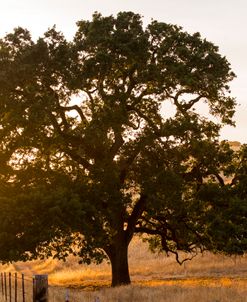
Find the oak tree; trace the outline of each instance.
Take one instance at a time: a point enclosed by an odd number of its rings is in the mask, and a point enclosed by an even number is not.
[[[71,252],[87,263],[93,261],[100,262],[107,257],[112,264],[112,286],[130,283],[128,264],[128,246],[135,234],[143,235],[152,248],[175,254],[178,262],[185,260],[179,258],[179,250],[192,255],[204,250],[242,254],[246,249],[246,150],[245,146],[238,153],[232,151],[227,143],[219,141],[219,129],[226,124],[231,124],[236,100],[230,96],[229,84],[234,75],[226,58],[220,55],[216,46],[201,37],[199,33],[189,34],[177,26],[155,21],[144,27],[140,15],[129,12],[121,12],[115,17],[95,13],[91,21],[79,21],[73,41],[68,41],[53,27],[35,42],[28,31],[19,27],[0,40],[0,258],[3,262],[41,258],[51,256],[65,259]],[[209,110],[206,116],[200,112],[200,103]]]

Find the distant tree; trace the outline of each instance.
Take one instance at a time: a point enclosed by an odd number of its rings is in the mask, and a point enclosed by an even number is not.
[[[192,256],[203,250],[239,254],[246,250],[246,222],[247,204],[246,200],[247,168],[246,162],[247,150],[245,146],[237,153],[233,152],[225,142],[219,143],[219,131],[223,124],[232,124],[235,101],[229,94],[228,82],[235,77],[226,59],[219,54],[216,46],[200,37],[199,33],[189,34],[177,26],[153,21],[144,29],[140,15],[129,12],[121,12],[116,16],[103,17],[98,12],[93,15],[92,21],[78,21],[78,29],[72,42],[68,42],[61,33],[52,28],[36,41],[32,40],[28,31],[20,28],[0,39],[0,258],[3,262],[41,258],[51,256],[65,259],[72,252],[87,264],[92,261],[101,262],[105,257],[110,260],[112,267],[112,286],[130,283],[128,264],[128,246],[135,234],[145,234],[144,239],[149,241],[152,248],[175,254],[180,263],[178,251],[188,252]],[[200,103],[206,103],[210,114],[218,119],[205,118],[197,112]],[[166,104],[173,105],[173,114],[168,114]]]

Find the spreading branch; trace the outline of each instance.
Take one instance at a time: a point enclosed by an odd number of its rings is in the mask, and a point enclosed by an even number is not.
[[[128,219],[128,221],[127,232],[129,237],[132,238],[132,236],[135,231],[135,227],[138,220],[141,216],[145,208],[146,201],[147,199],[146,195],[142,194],[141,195],[139,199],[134,206],[131,214]]]
[[[198,102],[204,97],[206,97],[203,95],[199,95],[195,98],[190,100],[191,101],[185,102],[179,102],[179,97],[184,94],[186,93],[189,94],[193,93],[193,91],[186,89],[181,89],[174,95],[176,96],[169,95],[170,98],[174,100],[174,103],[178,109],[181,113],[186,114],[189,109],[190,109]]]
[[[59,109],[61,109],[63,111],[70,111],[74,110],[77,111],[77,112],[79,115],[81,119],[81,121],[85,123],[86,124],[88,124],[88,122],[84,114],[83,113],[82,109],[77,105],[72,105],[74,106],[60,106]]]

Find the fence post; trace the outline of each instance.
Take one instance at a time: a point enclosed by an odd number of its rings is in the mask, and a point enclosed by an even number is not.
[[[2,296],[4,296],[4,292],[3,281],[3,274],[1,271],[1,284]]]
[[[7,302],[7,281],[6,278],[7,280],[6,276],[6,272],[4,272],[4,283],[5,295],[5,299]]]
[[[33,278],[33,302],[48,302],[48,275],[35,275]]]
[[[22,272],[22,276],[21,280],[22,282],[21,281],[22,285],[22,302],[25,302],[25,284],[24,280],[25,282],[24,275]]]
[[[11,281],[12,275],[11,277],[11,272],[9,272],[9,302],[11,302],[12,296],[11,285],[12,287],[11,283],[12,279]]]
[[[70,290],[66,289],[65,298],[65,302],[69,302],[69,291]]]
[[[17,302],[17,273],[15,273],[15,288],[14,286],[15,294],[15,300],[13,301]]]

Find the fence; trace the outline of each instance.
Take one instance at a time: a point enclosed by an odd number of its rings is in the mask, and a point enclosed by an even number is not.
[[[48,279],[47,275],[41,275],[27,276],[22,273],[1,272],[0,279],[0,300],[8,302],[40,302],[38,301],[47,302],[48,300]]]
[[[82,301],[82,291],[80,290],[67,289],[65,288],[48,285],[48,275],[40,275],[28,276],[22,273],[0,272],[0,302],[65,302],[75,302]],[[88,297],[87,301],[94,302],[100,302],[100,298],[96,297],[93,299]]]

